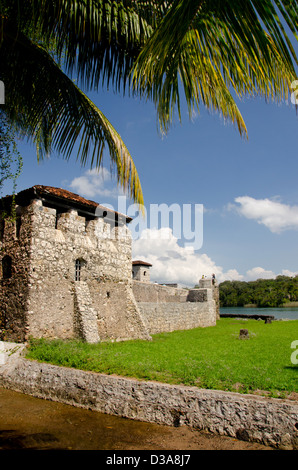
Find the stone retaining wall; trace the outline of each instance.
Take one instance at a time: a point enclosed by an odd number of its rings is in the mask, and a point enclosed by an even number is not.
[[[283,449],[298,449],[298,403],[290,400],[271,399],[249,395],[188,387],[169,385],[161,383],[140,381],[134,379],[95,373],[30,361],[12,353],[8,362],[0,367],[0,386],[37,397],[132,419],[173,426],[185,425],[194,428],[249,441],[253,441]]]

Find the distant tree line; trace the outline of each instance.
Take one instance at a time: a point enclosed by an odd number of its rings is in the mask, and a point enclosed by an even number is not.
[[[225,281],[219,284],[220,307],[241,307],[252,303],[258,307],[276,307],[281,306],[285,303],[298,301],[298,276],[292,277],[279,275],[274,279],[259,279],[255,281],[246,282],[242,281]]]

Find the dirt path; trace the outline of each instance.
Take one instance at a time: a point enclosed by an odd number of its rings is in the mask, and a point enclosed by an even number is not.
[[[240,441],[232,438],[215,436],[204,432],[195,431],[184,427],[177,428],[134,421],[114,416],[107,415],[62,404],[32,397],[0,388],[0,450],[30,449],[35,450],[57,449],[62,450],[205,450],[273,450],[259,444]]]

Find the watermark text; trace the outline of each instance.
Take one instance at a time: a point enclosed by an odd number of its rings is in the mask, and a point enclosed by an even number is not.
[[[296,350],[291,354],[291,363],[295,365],[297,365],[298,363],[298,344],[298,340],[296,340],[291,343],[291,349],[294,349]]]
[[[175,203],[168,205],[164,203],[158,204],[150,204],[148,208],[133,204],[127,205],[127,200],[125,196],[118,196],[118,207],[116,208],[110,204],[104,204],[104,207],[99,205],[94,215],[109,222],[111,229],[108,238],[113,238],[113,228],[118,225],[119,215],[124,214],[131,219],[129,225],[133,240],[156,237],[164,239],[171,238],[175,238],[183,241],[185,247],[198,250],[203,246],[203,204],[181,204]],[[105,208],[109,209],[106,212]]]
[[[0,104],[5,104],[5,87],[4,82],[0,80]]]
[[[291,83],[291,89],[294,90],[291,94],[291,103],[295,105],[298,105],[298,80],[296,80]]]

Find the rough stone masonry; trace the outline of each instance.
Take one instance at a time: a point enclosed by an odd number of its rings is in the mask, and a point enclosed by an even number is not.
[[[25,345],[4,342],[3,346],[7,352],[7,360],[0,364],[0,386],[40,398],[47,399],[100,412],[148,422],[173,426],[188,426],[194,429],[204,430],[221,435],[231,436],[240,440],[253,441],[281,449],[298,449],[298,405],[296,400],[278,399],[214,390],[207,390],[191,387],[158,383],[73,369],[24,359]]]
[[[9,218],[13,200],[11,195],[1,199],[0,240],[0,339],[18,342],[25,342],[29,336],[66,339],[77,338],[93,343],[106,340],[149,339],[154,332],[214,325],[216,321],[217,306],[213,286],[207,286],[197,299],[190,291],[184,290],[182,298],[179,289],[168,288],[166,295],[148,303],[144,298],[144,287],[157,291],[152,283],[132,281],[132,236],[127,224],[133,219],[101,206],[66,190],[38,185],[20,192],[15,196],[16,218]]]

